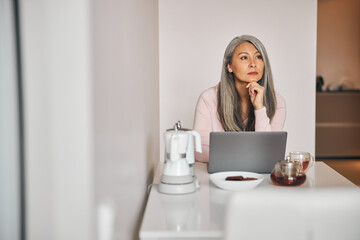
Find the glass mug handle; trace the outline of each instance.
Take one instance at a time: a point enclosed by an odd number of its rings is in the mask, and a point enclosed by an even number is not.
[[[310,158],[309,165],[307,169],[307,170],[311,168],[314,164],[315,163],[315,159],[309,152]]]

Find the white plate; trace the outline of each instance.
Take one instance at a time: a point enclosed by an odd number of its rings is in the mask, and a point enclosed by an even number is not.
[[[244,191],[249,190],[254,188],[263,181],[264,177],[263,175],[256,173],[251,172],[233,171],[229,171],[225,172],[221,172],[210,174],[210,180],[218,187],[226,190],[235,191]],[[230,176],[237,176],[250,177],[257,178],[257,180],[239,181],[226,181],[225,178]]]

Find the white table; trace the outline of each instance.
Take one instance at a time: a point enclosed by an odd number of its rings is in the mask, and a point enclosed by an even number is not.
[[[228,198],[232,193],[218,188],[211,183],[207,171],[207,165],[203,163],[195,163],[195,173],[201,185],[199,190],[194,193],[181,195],[170,195],[159,193],[157,187],[161,176],[163,165],[160,165],[155,178],[153,186],[150,191],[148,200],[139,235],[141,240],[156,239],[221,239],[223,235],[225,213],[225,209]],[[316,162],[314,167],[307,172],[307,180],[303,185],[295,187],[279,187],[272,184],[270,178],[270,174],[265,174],[265,179],[259,186],[251,191],[260,191],[266,189],[281,188],[285,191],[297,191],[297,189],[310,188],[347,187],[352,187],[356,188],[358,187],[338,173],[323,162]]]

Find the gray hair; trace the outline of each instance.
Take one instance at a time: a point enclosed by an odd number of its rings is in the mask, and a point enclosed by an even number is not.
[[[255,48],[259,51],[263,59],[264,65],[264,70],[262,78],[257,82],[265,88],[264,99],[264,105],[266,109],[268,117],[272,119],[275,113],[276,107],[276,99],[271,69],[270,64],[266,50],[263,44],[255,37],[248,35],[241,35],[243,36],[236,37],[230,42],[225,51],[222,68],[221,79],[219,84],[218,101],[218,113],[225,131],[243,131],[245,130],[254,131],[255,125],[254,109],[252,105],[250,111],[248,118],[248,122],[247,126],[243,126],[241,112],[239,108],[240,97],[236,90],[234,77],[233,74],[228,71],[228,64],[231,64],[235,50],[241,43],[246,42],[253,44]]]

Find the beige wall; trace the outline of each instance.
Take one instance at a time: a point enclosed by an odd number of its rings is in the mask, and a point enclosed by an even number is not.
[[[360,0],[318,0],[318,15],[317,50],[317,75],[323,76],[325,84],[324,88],[327,88],[329,85],[341,82],[344,77],[356,88],[360,89]]]
[[[269,55],[275,82],[275,88],[285,99],[287,106],[287,117],[284,130],[288,131],[288,151],[300,150],[315,153],[315,95],[316,39],[317,0],[300,0],[290,1],[286,0],[270,1],[266,0],[248,1],[228,0],[224,1],[210,0],[172,0],[174,1],[160,0],[159,5],[160,74],[160,134],[180,119],[185,127],[192,127],[195,107],[200,93],[219,82],[223,55],[226,47],[233,37],[244,34],[250,34],[258,37],[264,44]]]

